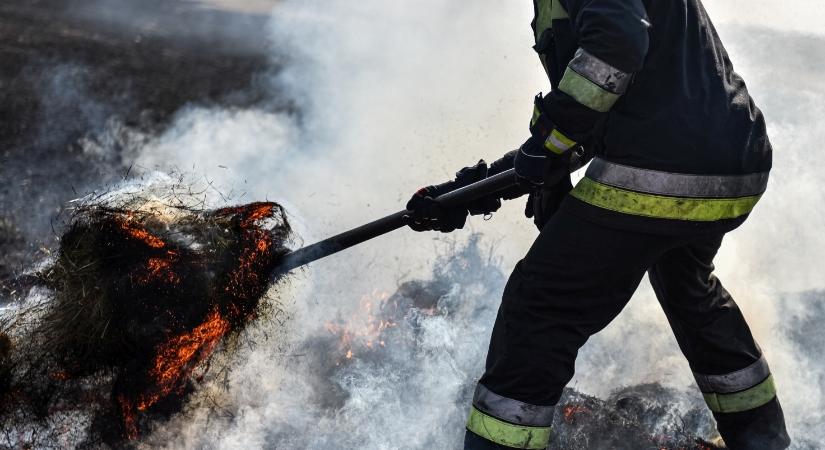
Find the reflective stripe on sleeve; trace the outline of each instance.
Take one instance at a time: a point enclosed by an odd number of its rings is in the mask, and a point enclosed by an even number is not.
[[[545,30],[552,28],[552,22],[555,20],[567,19],[569,17],[568,13],[558,0],[536,0],[536,43]]]
[[[467,430],[489,441],[508,447],[523,449],[543,450],[547,447],[551,434],[551,427],[534,427],[509,423],[479,411],[476,407],[472,407],[467,424]]]
[[[626,92],[632,78],[632,74],[624,72],[611,66],[580,48],[570,62],[559,84],[559,89],[570,96],[583,105],[598,112],[606,112],[610,110],[622,94]]]
[[[608,112],[620,97],[619,94],[612,93],[605,90],[568,67],[565,72],[559,85],[559,89],[569,95],[577,101],[590,109],[600,112]]]
[[[552,28],[552,9],[553,7],[552,0],[538,0],[536,3],[536,17],[535,32],[536,44],[538,44],[541,36],[545,30]]]
[[[620,95],[624,94],[629,86],[632,79],[632,74],[621,71],[589,53],[580,47],[576,52],[573,59],[569,62],[568,67],[606,91]]]
[[[541,112],[538,107],[534,105],[534,109],[532,118],[530,124],[531,128],[535,126],[541,116]]]
[[[545,148],[554,153],[560,155],[576,145],[576,142],[566,136],[557,129],[554,128],[545,141]]]
[[[551,13],[551,20],[555,20],[568,19],[569,17],[567,10],[564,7],[558,0],[540,0],[543,1],[550,1],[552,4],[551,8],[552,12]]]

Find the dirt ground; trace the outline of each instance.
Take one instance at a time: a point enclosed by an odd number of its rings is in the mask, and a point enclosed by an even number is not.
[[[151,134],[161,132],[179,108],[191,103],[244,107],[264,102],[267,90],[260,88],[263,73],[271,69],[266,35],[267,17],[262,13],[273,0],[236,1],[231,10],[214,3],[208,5],[187,0],[5,0],[0,3],[0,101],[0,281],[20,271],[39,249],[54,245],[54,221],[69,200],[124,176],[129,169],[129,157],[115,145],[106,152],[90,152],[90,141],[110,139],[113,121],[122,129]]]

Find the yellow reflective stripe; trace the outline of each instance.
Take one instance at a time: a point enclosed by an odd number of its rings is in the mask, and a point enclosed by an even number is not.
[[[559,89],[570,96],[583,105],[598,112],[608,112],[620,97],[620,95],[606,90],[597,84],[568,67],[565,72],[559,84]]]
[[[535,30],[536,34],[536,42],[537,44],[545,30],[552,28],[552,0],[537,0],[537,13]]]
[[[554,128],[545,141],[545,147],[553,153],[560,155],[574,146],[576,142],[562,134],[559,130]]]
[[[568,12],[566,10],[561,4],[558,0],[549,0],[552,4],[551,9],[551,20],[556,20],[569,18]]]
[[[672,197],[641,193],[622,189],[600,183],[586,177],[581,179],[571,193],[573,197],[598,207],[626,214],[658,218],[705,222],[726,219],[732,219],[749,213],[760,199],[761,195],[737,198],[715,198],[711,199]]]
[[[755,386],[740,392],[727,394],[705,393],[703,395],[706,402],[711,411],[718,413],[735,413],[754,409],[771,401],[776,395],[776,390],[774,380],[771,374],[767,379]]]
[[[533,115],[531,121],[531,128],[535,125],[539,118],[541,114],[541,112],[538,107],[539,106],[534,105],[534,110]]]
[[[486,414],[472,406],[467,424],[468,430],[487,440],[504,446],[521,449],[545,450],[549,442],[551,433],[551,427],[535,427],[511,424]]]
[[[552,20],[566,19],[570,17],[565,8],[560,4],[558,0],[537,0],[536,35],[536,44],[544,31],[552,28]]]

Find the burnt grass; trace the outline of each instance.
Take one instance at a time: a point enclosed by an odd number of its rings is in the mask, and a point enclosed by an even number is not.
[[[252,106],[273,105],[262,86],[262,74],[273,69],[267,56],[266,17],[206,9],[190,1],[143,0],[137,3],[124,0],[5,0],[0,3],[0,181],[0,280],[10,277],[26,265],[40,248],[53,249],[57,239],[52,224],[69,200],[124,177],[130,170],[130,154],[115,140],[104,153],[88,152],[89,142],[102,139],[114,120],[121,129],[151,134],[162,132],[179,110],[189,104],[244,108]]]

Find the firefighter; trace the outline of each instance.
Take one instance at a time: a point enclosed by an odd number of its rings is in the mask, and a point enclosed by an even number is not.
[[[551,93],[535,97],[527,142],[488,167],[483,161],[459,172],[455,181],[420,189],[408,203],[410,227],[418,231],[433,230],[448,232],[463,226],[468,214],[487,214],[498,209],[501,200],[528,194],[527,212],[541,232],[507,282],[489,346],[485,372],[477,384],[467,424],[464,449],[545,448],[550,440],[555,406],[572,376],[578,348],[621,313],[646,272],[728,449],[784,449],[790,444],[770,367],[734,300],[714,275],[713,261],[725,234],[742,224],[766,189],[772,152],[763,117],[733,66],[700,0],[535,0],[535,48],[550,80]],[[445,209],[432,199],[445,191],[513,167],[520,186],[462,207]],[[572,158],[593,155],[584,177],[573,188],[569,173]]]

